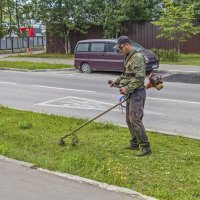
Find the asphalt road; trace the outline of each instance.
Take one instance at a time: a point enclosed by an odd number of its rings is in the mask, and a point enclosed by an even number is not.
[[[87,118],[91,119],[118,102],[120,96],[117,89],[110,88],[106,82],[110,79],[114,79],[119,76],[119,74],[111,73],[101,73],[83,74],[75,70],[73,71],[27,72],[5,71],[0,71],[0,86],[1,90],[0,97],[0,104],[11,107],[26,110],[69,116]],[[172,81],[168,82],[167,78],[163,89],[159,91],[152,89],[147,90],[147,99],[145,107],[145,111],[144,122],[146,129],[170,134],[181,135],[193,138],[200,138],[200,85],[197,83],[190,84],[190,82],[184,83]],[[98,119],[101,121],[107,121],[126,126],[125,118],[120,109],[116,109]],[[169,74],[165,74],[164,76],[169,78]]]

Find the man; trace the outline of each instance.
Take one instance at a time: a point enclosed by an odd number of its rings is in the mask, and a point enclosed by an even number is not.
[[[146,72],[145,69],[145,62],[144,58],[142,54],[137,52],[134,48],[128,36],[122,36],[118,38],[116,47],[121,51],[119,52],[125,54],[124,66],[125,68],[124,73],[118,78],[114,81],[111,82],[111,87],[121,85],[120,94],[125,95],[130,95],[126,103],[126,121],[132,137],[130,141],[130,146],[127,147],[127,149],[136,150],[140,150],[142,151],[135,156],[144,156],[150,154],[151,152],[150,142],[149,142],[142,120],[143,116],[143,112],[146,96],[146,92],[144,84]]]

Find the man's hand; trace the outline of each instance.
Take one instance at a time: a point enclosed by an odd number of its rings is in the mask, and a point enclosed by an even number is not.
[[[119,94],[126,95],[127,93],[127,89],[125,87],[121,87],[119,91],[121,93]]]
[[[146,90],[147,89],[154,87],[155,87],[155,85],[149,82],[146,86]]]
[[[111,80],[110,81],[109,79],[108,84],[110,84],[110,87],[114,87],[115,86],[115,82]]]

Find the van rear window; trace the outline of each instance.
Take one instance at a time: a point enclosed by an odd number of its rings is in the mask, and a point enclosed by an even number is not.
[[[88,52],[89,47],[89,43],[81,43],[79,44],[78,45],[76,51],[79,52]]]

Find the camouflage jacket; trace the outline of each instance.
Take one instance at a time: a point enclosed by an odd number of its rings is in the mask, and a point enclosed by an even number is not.
[[[136,89],[144,88],[145,74],[146,76],[145,65],[145,60],[142,54],[137,52],[136,50],[133,50],[125,57],[124,64],[125,69],[121,76],[117,79],[116,79],[115,83],[116,85],[120,85],[120,84],[126,87],[128,93],[132,93]]]

